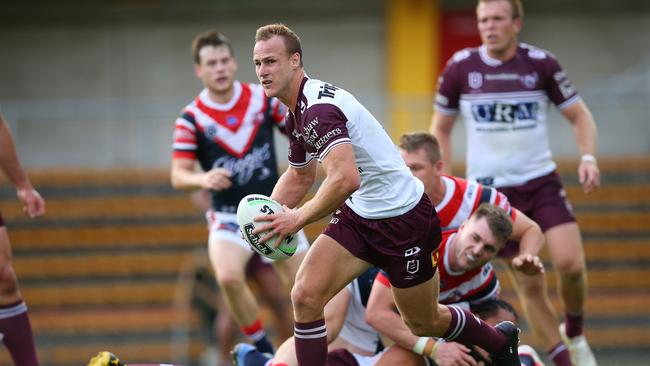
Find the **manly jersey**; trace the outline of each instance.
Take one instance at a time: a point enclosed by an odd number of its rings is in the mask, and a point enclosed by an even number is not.
[[[435,207],[439,217],[442,230],[458,229],[462,223],[469,219],[471,215],[475,212],[479,205],[486,202],[504,209],[514,222],[516,218],[516,210],[513,209],[505,195],[494,188],[485,186],[475,181],[469,181],[458,177],[442,175],[440,180],[445,186],[445,194],[441,201]]]
[[[489,261],[481,267],[465,272],[456,272],[451,269],[449,265],[449,259],[450,255],[454,255],[451,251],[449,243],[453,240],[457,230],[450,230],[444,232],[439,248],[433,254],[438,265],[440,282],[439,303],[447,305],[455,304],[469,309],[469,303],[479,303],[488,299],[496,298],[500,291],[500,285],[493,267]],[[390,282],[386,273],[381,270],[377,276],[376,280],[390,288]]]
[[[436,110],[441,113],[454,116],[461,112],[466,125],[467,137],[467,178],[498,187],[520,185],[530,180],[551,173],[555,168],[549,147],[547,131],[547,114],[550,101],[560,109],[566,108],[579,100],[579,96],[554,56],[546,51],[521,43],[513,59],[503,62],[489,57],[485,46],[458,51],[449,61],[440,78],[435,103]]]
[[[284,133],[284,118],[287,108],[276,99],[270,99],[265,96],[261,85],[243,83],[235,81],[233,98],[226,104],[215,103],[209,97],[206,88],[193,101],[184,108],[180,117],[176,120],[173,147],[173,157],[194,159],[198,160],[203,170],[208,171],[214,168],[223,168],[230,171],[232,186],[225,190],[212,192],[212,207],[215,211],[226,212],[235,212],[240,199],[248,194],[255,193],[270,195],[278,177],[273,134],[273,128],[277,127]]]
[[[442,264],[437,267],[440,268],[440,286],[439,303],[444,304],[454,304],[462,302],[475,303],[479,303],[488,299],[492,299],[498,296],[500,289],[500,285],[490,260],[482,266],[465,272],[456,272],[451,269],[449,262],[449,257],[453,255],[450,244],[456,234],[456,230],[444,232],[439,251]]]
[[[351,297],[342,329],[338,335],[349,343],[366,351],[372,353],[378,352],[381,347],[379,333],[365,321],[366,308],[370,292],[375,278],[378,271],[376,268],[371,268],[358,277],[347,286],[347,291],[350,291]]]
[[[399,153],[396,147],[378,121],[350,93],[331,84],[318,80],[305,77],[301,84],[295,109],[295,114],[289,112],[286,125],[289,138],[289,164],[297,168],[305,167],[314,157],[319,161],[323,160],[332,149],[341,144],[351,144],[354,152],[356,165],[360,174],[360,188],[351,195],[345,202],[356,214],[367,219],[380,219],[398,216],[411,210],[420,200],[424,191],[422,183],[412,175]]]

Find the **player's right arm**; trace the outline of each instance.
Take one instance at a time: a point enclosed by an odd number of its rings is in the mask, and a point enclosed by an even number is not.
[[[366,321],[381,334],[405,349],[413,350],[420,338],[412,333],[405,325],[397,311],[388,279],[382,273],[378,273],[376,280],[374,282],[369,298],[366,313]],[[433,358],[439,366],[464,365],[477,365],[476,361],[469,355],[470,350],[465,346],[456,342],[439,342],[431,337],[426,343],[421,354]]]
[[[315,161],[311,161],[303,167],[297,168],[289,165],[287,169],[279,178],[273,190],[271,197],[282,204],[292,208],[296,207],[307,194],[309,190],[315,181],[316,177],[316,170],[317,166]]]
[[[451,174],[452,153],[451,140],[452,132],[456,116],[444,114],[438,111],[434,111],[430,129],[430,133],[437,138],[441,151],[441,158],[444,163],[443,170],[445,174]]]
[[[10,131],[2,116],[0,114],[0,168],[7,176],[16,189],[17,196],[23,204],[23,211],[28,217],[33,218],[43,215],[45,212],[45,202],[39,193],[35,190],[23,168],[17,154],[14,141]]]
[[[195,165],[196,161],[193,159],[176,157],[172,159],[171,172],[171,183],[174,188],[179,189],[184,189],[203,188],[217,191],[226,189],[231,186],[230,173],[226,170],[222,168],[216,168],[206,172],[195,171]]]

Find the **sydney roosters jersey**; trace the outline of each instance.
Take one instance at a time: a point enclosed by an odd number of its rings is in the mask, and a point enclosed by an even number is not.
[[[465,272],[456,272],[451,269],[449,262],[449,257],[455,255],[452,251],[450,244],[455,236],[457,231],[445,231],[439,249],[439,254],[440,284],[440,289],[439,302],[443,304],[453,304],[462,302],[479,303],[488,299],[497,297],[500,290],[500,285],[490,260],[481,267]]]
[[[184,108],[180,117],[176,120],[173,147],[173,157],[194,159],[198,160],[203,170],[208,171],[214,168],[224,168],[231,173],[232,186],[224,191],[212,191],[212,205],[214,210],[224,212],[235,212],[240,199],[247,194],[256,193],[270,195],[278,176],[273,134],[273,128],[279,128],[284,134],[284,120],[287,108],[275,98],[270,99],[265,96],[261,85],[244,83],[235,81],[233,98],[225,104],[214,103],[209,97],[207,88],[203,90],[194,100]]]
[[[481,185],[475,181],[469,181],[458,177],[442,175],[441,180],[445,187],[445,194],[441,201],[435,207],[439,217],[442,230],[457,229],[464,221],[468,220],[481,203],[489,203],[504,209],[511,218],[513,222],[516,218],[516,211],[513,209],[505,195],[494,188]]]
[[[363,107],[350,93],[331,84],[318,80],[305,77],[301,84],[295,109],[295,114],[289,112],[287,120],[287,132],[289,139],[289,164],[297,168],[305,167],[314,157],[321,162],[333,148],[342,144],[351,144],[354,152],[356,165],[360,174],[360,188],[351,195],[344,203],[357,214],[365,219],[380,219],[402,215],[412,209],[420,200],[424,192],[423,184],[413,176],[401,157],[398,150],[381,125],[368,110]]]
[[[578,101],[579,97],[572,84],[554,56],[547,51],[521,43],[513,59],[503,62],[489,57],[485,46],[458,51],[449,61],[439,80],[435,104],[437,112],[454,116],[460,112],[466,125],[467,137],[467,178],[498,187],[520,185],[532,179],[548,174],[556,168],[549,147],[547,129],[547,113],[551,102],[561,110]]]

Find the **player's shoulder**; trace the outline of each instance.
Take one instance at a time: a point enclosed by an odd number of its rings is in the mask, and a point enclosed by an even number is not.
[[[350,95],[347,91],[330,82],[310,78],[305,83],[303,90],[303,94],[307,99],[309,105],[319,104],[323,103],[338,104],[347,99]]]
[[[524,43],[519,43],[518,47],[518,51],[520,55],[533,62],[549,62],[547,61],[556,62],[557,59],[554,54],[547,50],[530,44]]]
[[[469,62],[474,58],[479,57],[479,48],[475,47],[467,47],[469,48],[464,48],[455,52],[450,58],[447,63],[447,66],[463,64],[464,63]]]

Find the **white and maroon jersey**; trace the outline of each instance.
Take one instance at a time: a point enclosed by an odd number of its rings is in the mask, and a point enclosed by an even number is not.
[[[224,191],[212,191],[212,209],[221,212],[235,212],[240,199],[248,194],[255,193],[270,195],[278,177],[277,165],[272,128],[276,127],[284,133],[284,120],[287,108],[275,98],[269,99],[265,95],[261,85],[244,83],[235,81],[233,98],[227,104],[217,104],[209,98],[207,89],[203,90],[192,102],[185,107],[175,124],[173,148],[173,158],[186,158],[198,160],[203,170],[208,171],[214,168],[224,168],[231,173],[232,186]]]
[[[465,272],[456,272],[451,269],[449,265],[449,257],[453,254],[449,244],[457,232],[457,230],[449,230],[442,233],[442,240],[437,250],[432,254],[434,263],[437,262],[439,270],[440,282],[440,289],[438,302],[447,305],[459,305],[465,308],[469,308],[469,304],[480,303],[486,300],[496,298],[500,291],[500,285],[493,267],[489,261],[481,267]],[[385,271],[380,271],[377,275],[376,280],[388,287],[392,287]]]
[[[489,203],[504,209],[514,222],[516,218],[516,212],[510,204],[506,196],[492,187],[484,186],[475,181],[469,181],[458,177],[442,175],[441,180],[445,187],[445,194],[441,201],[435,207],[439,217],[442,230],[447,230],[456,229],[471,216],[482,203]]]
[[[346,290],[350,292],[350,300],[348,304],[347,311],[342,329],[340,331],[339,336],[351,344],[370,353],[375,353],[379,350],[380,338],[379,333],[371,326],[365,320],[366,311],[369,295],[378,271],[376,268],[371,268],[358,277],[347,286]]]
[[[467,178],[498,187],[520,185],[532,179],[548,174],[557,167],[552,159],[547,136],[547,115],[550,101],[560,109],[566,108],[579,100],[579,96],[565,73],[553,55],[546,51],[523,43],[518,46],[515,58],[504,62],[489,57],[484,46],[458,51],[448,62],[440,78],[434,107],[438,112],[454,116],[460,112],[466,125],[467,137]]]
[[[457,232],[456,230],[444,232],[440,246],[438,249],[439,256],[438,257],[440,273],[440,286],[439,303],[449,305],[463,302],[474,303],[480,303],[486,300],[497,298],[500,291],[500,285],[493,267],[490,261],[478,268],[463,272],[456,272],[451,269],[449,262],[449,257],[453,255],[450,244]]]
[[[297,168],[305,167],[315,156],[321,162],[333,148],[341,144],[351,144],[355,155],[355,159],[360,175],[360,188],[346,200],[346,204],[358,215],[367,219],[380,219],[398,216],[411,210],[421,199],[424,189],[422,183],[412,175],[395,146],[381,125],[365,107],[346,91],[326,82],[305,77],[301,84],[295,109],[295,114],[289,112],[286,125],[289,138],[289,164]]]

